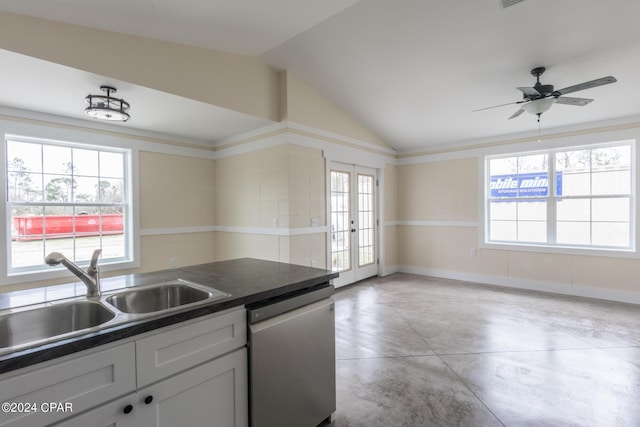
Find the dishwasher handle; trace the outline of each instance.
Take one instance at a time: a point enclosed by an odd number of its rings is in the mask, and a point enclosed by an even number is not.
[[[313,303],[329,297],[335,293],[335,288],[331,285],[327,285],[320,288],[316,288],[310,291],[299,293],[295,293],[290,296],[286,295],[273,302],[256,304],[247,307],[247,320],[249,324],[254,324]]]

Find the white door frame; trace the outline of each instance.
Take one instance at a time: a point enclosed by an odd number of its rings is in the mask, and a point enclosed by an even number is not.
[[[350,251],[350,269],[340,273],[339,277],[333,280],[334,286],[339,287],[379,274],[380,246],[380,189],[378,185],[379,169],[357,165],[330,161],[327,164],[326,178],[327,182],[327,222],[329,229],[327,236],[327,269],[333,269],[332,252],[333,240],[340,235],[333,233],[334,227],[332,213],[331,171],[341,171],[350,174],[350,198],[349,203],[350,211],[351,231],[349,239]],[[373,262],[362,267],[358,265],[359,255],[358,244],[361,233],[357,210],[358,192],[357,177],[365,175],[373,176],[373,209],[374,215],[372,223],[373,235]]]

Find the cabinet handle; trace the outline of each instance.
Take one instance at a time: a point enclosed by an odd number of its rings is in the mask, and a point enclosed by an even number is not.
[[[145,397],[144,402],[146,404],[150,404],[153,400],[153,396],[149,395],[150,396]]]
[[[128,414],[132,412],[133,411],[133,407],[130,403],[129,405],[126,405],[123,409],[124,414]]]

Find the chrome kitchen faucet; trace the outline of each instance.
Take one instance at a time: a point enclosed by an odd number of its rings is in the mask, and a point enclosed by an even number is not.
[[[87,287],[87,297],[93,297],[101,295],[100,281],[98,263],[98,259],[103,249],[97,249],[93,252],[89,266],[86,272],[67,258],[62,254],[58,252],[52,252],[45,258],[45,262],[47,265],[54,266],[60,264],[64,265],[67,269],[79,278]]]

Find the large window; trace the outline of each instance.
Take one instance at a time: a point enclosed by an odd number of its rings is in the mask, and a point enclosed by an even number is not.
[[[589,249],[634,250],[635,219],[634,148],[632,141],[513,154],[500,156],[490,156],[486,158],[486,242],[493,243],[535,245]]]
[[[48,253],[56,251],[81,264],[89,260],[93,251],[98,248],[102,249],[101,263],[131,261],[131,197],[129,187],[130,150],[9,137],[6,141],[6,156],[7,242],[7,273],[11,275],[47,269],[43,260]]]

